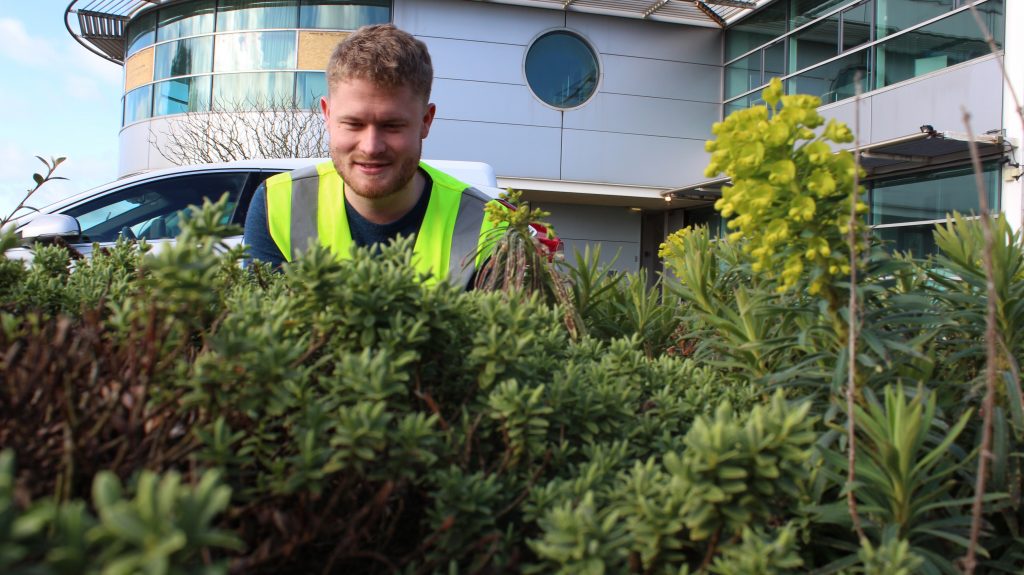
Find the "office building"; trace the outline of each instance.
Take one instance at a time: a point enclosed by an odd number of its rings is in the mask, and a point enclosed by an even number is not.
[[[658,271],[657,247],[668,232],[691,222],[721,225],[711,206],[723,181],[703,178],[710,125],[735,109],[757,104],[761,88],[773,77],[782,77],[787,93],[809,93],[822,97],[822,114],[854,124],[854,96],[860,91],[859,134],[868,167],[872,226],[897,248],[924,254],[933,249],[930,227],[952,209],[967,213],[979,207],[960,107],[968,109],[984,163],[989,200],[1017,229],[1021,226],[1020,141],[1023,134],[999,63],[1004,58],[1018,94],[1024,94],[1024,40],[1006,34],[1006,22],[1024,19],[1020,2],[985,0],[975,6],[999,48],[992,54],[965,0],[350,0],[75,0],[67,10],[68,29],[85,47],[124,66],[123,124],[120,135],[120,173],[162,167],[169,162],[153,149],[161,135],[180,114],[224,110],[256,98],[291,103],[297,110],[312,107],[326,88],[323,69],[331,49],[347,32],[365,24],[390,21],[426,42],[434,58],[436,118],[423,152],[426,158],[485,161],[494,167],[501,185],[524,190],[526,197],[546,210],[569,251],[600,242],[606,260],[618,252],[617,269]]]

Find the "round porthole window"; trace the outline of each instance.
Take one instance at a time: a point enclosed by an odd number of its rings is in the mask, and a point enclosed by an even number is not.
[[[585,103],[596,92],[599,76],[599,67],[596,55],[589,45],[579,36],[566,30],[556,30],[542,35],[535,40],[528,50],[525,63],[525,72],[527,81],[534,94],[548,105],[561,109],[575,108]]]

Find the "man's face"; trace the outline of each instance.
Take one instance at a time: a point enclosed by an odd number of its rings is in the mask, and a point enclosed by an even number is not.
[[[320,100],[330,140],[330,155],[348,190],[368,199],[383,198],[404,190],[410,186],[421,156],[422,140],[427,137],[436,110],[433,104],[426,104],[407,86],[396,88],[383,88],[363,79],[350,79],[337,82],[330,88],[327,97]]]

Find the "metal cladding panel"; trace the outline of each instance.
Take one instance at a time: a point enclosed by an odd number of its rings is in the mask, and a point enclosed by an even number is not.
[[[558,236],[563,239],[588,239],[599,238],[615,242],[640,242],[641,215],[632,211],[627,207],[617,207],[574,204],[548,203],[538,203],[538,207],[551,212],[552,216],[548,219],[553,225]]]
[[[119,176],[131,173],[150,169],[149,162],[151,150],[154,155],[160,156],[151,147],[149,143],[150,126],[151,122],[144,121],[130,125],[122,129],[119,135],[119,155],[117,172]]]
[[[862,146],[873,141],[871,127],[872,107],[873,98],[863,98],[860,103],[860,115],[858,128],[854,104],[854,100],[850,99],[828,108],[820,110],[820,114],[827,119],[834,119],[844,123],[852,130],[856,130]],[[852,144],[832,145],[833,149],[852,149]]]
[[[714,65],[721,65],[723,34],[721,30],[607,16],[573,12],[567,12],[566,17],[566,27],[578,32],[594,44],[595,48],[601,53]]]
[[[977,134],[1002,127],[1002,77],[998,61],[992,57],[951,69],[877,93],[871,99],[871,138],[874,143],[918,132],[921,125],[931,125],[938,131],[966,132],[960,106],[966,106],[971,115],[972,131]]]
[[[540,32],[548,28],[561,27],[564,22],[564,15],[558,11],[462,0],[394,0],[393,21],[395,25],[421,38],[431,37],[454,38],[525,46]]]
[[[556,128],[435,119],[428,138],[424,142],[423,156],[428,158],[487,162],[492,166],[499,177],[504,176],[549,179],[559,179],[559,148],[560,130]]]
[[[602,58],[602,83],[600,87],[602,92],[719,103],[721,90],[722,68],[718,66],[676,62],[667,60],[622,56],[605,54]]]
[[[678,186],[680,182],[693,181],[693,174],[702,174],[710,155],[704,152],[704,139],[686,139],[575,130],[565,129],[563,136],[562,163],[562,179],[624,184],[669,187]]]
[[[431,100],[437,104],[437,118],[468,121],[479,121],[503,124],[513,124],[557,128],[561,127],[561,114],[555,110],[544,105],[534,98],[526,86],[457,80],[435,79]]]
[[[717,121],[719,107],[718,103],[707,103],[602,93],[598,93],[586,106],[565,113],[565,128],[572,129],[677,138],[688,138],[704,140],[711,137],[710,128],[712,123]]]
[[[563,238],[563,251],[566,261],[575,265],[578,253],[582,257],[589,246],[591,253],[600,246],[600,253],[599,264],[603,266],[609,266],[610,270],[622,273],[636,273],[639,269],[640,242],[622,242],[606,240],[599,235],[595,235],[589,239]],[[556,232],[560,234],[560,229],[557,223],[551,222]],[[543,209],[548,210],[545,206]]]
[[[444,38],[421,37],[430,51],[436,79],[448,79],[471,80],[481,82],[497,82],[507,84],[525,85],[523,70],[523,61],[526,50],[523,46]]]

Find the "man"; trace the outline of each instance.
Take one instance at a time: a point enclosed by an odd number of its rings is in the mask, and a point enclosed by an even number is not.
[[[245,241],[253,258],[278,265],[290,261],[306,250],[311,241],[327,246],[342,258],[349,258],[352,246],[372,246],[415,233],[414,262],[419,271],[432,274],[430,281],[448,281],[468,288],[482,259],[480,248],[493,224],[484,215],[484,205],[492,199],[472,187],[420,162],[423,139],[427,138],[435,113],[435,105],[429,102],[433,73],[429,53],[424,43],[391,25],[373,25],[358,30],[336,46],[327,68],[328,95],[320,101],[329,136],[331,161],[271,177],[255,193],[245,223]]]

